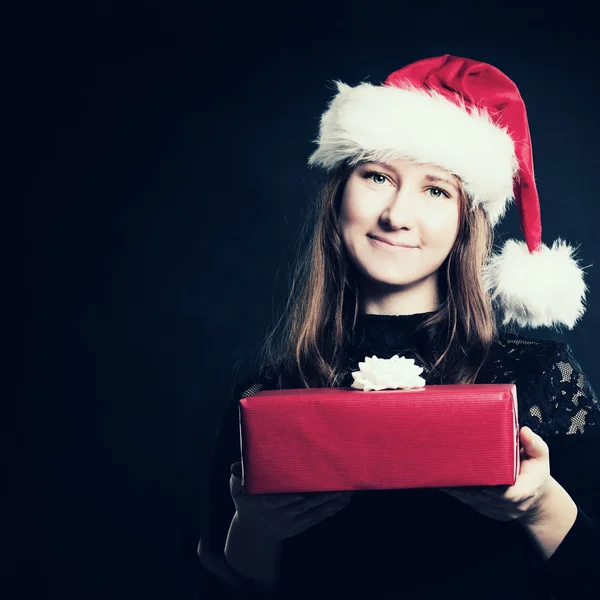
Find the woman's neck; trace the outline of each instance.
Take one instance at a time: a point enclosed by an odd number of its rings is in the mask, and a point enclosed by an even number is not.
[[[376,355],[380,358],[391,358],[395,353],[403,352],[409,345],[411,333],[429,316],[436,311],[404,315],[387,315],[371,313],[363,313],[359,315],[356,324],[348,350],[350,355],[358,360],[364,360],[365,356]]]
[[[380,285],[374,282],[363,282],[362,291],[363,300],[361,310],[365,314],[390,315],[412,315],[433,312],[439,307],[439,299],[436,272],[424,280],[405,286]]]

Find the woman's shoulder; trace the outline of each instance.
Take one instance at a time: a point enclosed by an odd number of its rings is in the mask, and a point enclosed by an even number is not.
[[[233,387],[230,399],[233,404],[237,406],[237,405],[241,399],[248,397],[262,390],[269,389],[275,389],[275,384],[272,377],[264,374],[259,371],[255,371],[249,375],[235,381]]]
[[[524,335],[519,333],[502,331],[492,346],[488,359],[480,371],[479,383],[513,383],[517,384],[522,424],[528,425],[540,435],[561,435],[575,433],[583,433],[584,429],[598,431],[595,426],[600,424],[600,405],[591,383],[582,369],[569,344],[565,342]]]
[[[487,361],[484,365],[486,370],[502,370],[506,374],[512,372],[522,377],[537,378],[541,375],[573,380],[575,374],[583,376],[581,367],[570,345],[565,341],[543,338],[507,330],[500,330],[490,349]]]
[[[566,354],[570,353],[570,347],[565,342],[542,338],[515,332],[510,330],[500,330],[492,344],[487,362],[488,367],[496,366],[507,370],[516,369],[524,374],[534,374],[551,368],[554,363]]]
[[[284,371],[276,371],[273,369],[259,369],[244,377],[237,380],[233,385],[232,394],[233,402],[237,404],[240,399],[248,397],[260,391],[300,387],[296,377]]]
[[[524,353],[535,352],[553,353],[559,350],[561,347],[566,345],[564,342],[555,340],[538,337],[507,329],[500,329],[493,344],[497,351],[504,351],[511,354],[520,352]]]

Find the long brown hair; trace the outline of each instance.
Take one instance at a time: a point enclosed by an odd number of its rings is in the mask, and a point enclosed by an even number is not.
[[[344,164],[325,176],[317,201],[305,225],[314,224],[309,242],[296,263],[287,302],[281,316],[265,335],[259,350],[259,374],[277,378],[279,388],[287,375],[298,381],[301,387],[328,387],[335,386],[345,358],[345,349],[352,336],[361,304],[356,269],[347,257],[338,222],[339,211],[345,186],[354,168]],[[483,288],[482,269],[492,250],[493,237],[491,226],[481,206],[472,208],[461,184],[459,230],[453,247],[439,270],[438,280],[440,304],[434,313],[421,322],[409,338],[414,353],[442,383],[473,383],[486,358],[496,333],[496,321],[490,298]]]

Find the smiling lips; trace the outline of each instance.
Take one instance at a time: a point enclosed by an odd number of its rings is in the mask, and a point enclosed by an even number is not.
[[[368,236],[379,246],[386,246],[392,248],[414,249],[417,247],[392,241],[382,237],[376,236]]]

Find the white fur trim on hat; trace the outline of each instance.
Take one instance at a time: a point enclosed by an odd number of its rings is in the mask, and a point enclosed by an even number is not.
[[[408,158],[421,163],[434,164],[460,177],[467,193],[475,206],[481,203],[493,226],[503,217],[509,202],[513,200],[513,178],[519,169],[513,141],[506,129],[495,124],[485,110],[467,109],[462,101],[460,107],[433,90],[420,89],[409,85],[403,88],[362,83],[354,88],[336,80],[338,91],[321,119],[318,148],[309,159],[309,164],[331,169],[346,161],[353,166],[362,161],[384,161],[395,158]]]
[[[559,238],[550,248],[542,243],[538,252],[530,253],[526,243],[513,240],[508,240],[499,254],[493,255],[484,270],[484,283],[492,299],[498,301],[504,312],[504,325],[514,320],[520,327],[557,327],[565,324],[570,330],[585,311],[584,304],[587,287],[584,282],[582,270],[572,256],[574,249]]]

